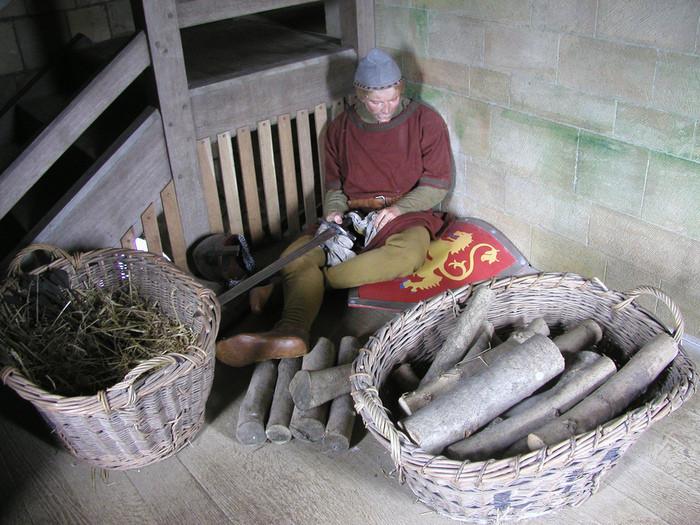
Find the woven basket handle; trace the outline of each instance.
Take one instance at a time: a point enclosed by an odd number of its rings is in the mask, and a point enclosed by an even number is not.
[[[69,253],[62,249],[52,245],[43,243],[34,243],[19,251],[8,267],[8,275],[13,276],[17,276],[22,273],[21,264],[24,259],[29,255],[35,252],[40,251],[48,252],[53,260],[62,259],[67,259],[76,269],[80,264],[80,258],[71,256]]]
[[[661,300],[669,309],[674,319],[674,328],[671,332],[675,341],[680,344],[684,334],[684,320],[681,311],[669,295],[657,288],[646,285],[642,285],[624,293],[628,298],[615,306],[614,309],[622,309],[642,295],[651,295]]]
[[[201,365],[207,357],[206,353],[198,347],[194,346],[190,346],[187,350],[191,353],[172,353],[153,357],[141,363],[128,372],[122,381],[109,388],[109,390],[118,390],[131,388],[137,379],[153,370],[173,364],[177,365],[183,360],[189,361],[196,367]]]

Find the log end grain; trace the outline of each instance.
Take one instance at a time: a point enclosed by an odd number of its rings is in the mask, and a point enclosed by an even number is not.
[[[253,420],[243,422],[237,426],[236,436],[240,443],[244,445],[258,445],[266,442],[267,438],[264,426],[258,421],[251,421]]]
[[[290,423],[290,430],[294,438],[302,441],[313,442],[317,442],[321,440],[325,433],[325,424],[317,419],[310,417],[299,417]]]
[[[296,406],[301,410],[308,410],[313,407],[311,405],[312,399],[310,374],[308,370],[299,370],[294,376],[290,382],[289,387],[289,391]]]
[[[343,452],[349,450],[350,441],[345,435],[333,433],[327,433],[322,439],[322,444],[325,451],[332,453],[338,453]]]
[[[288,427],[284,425],[278,424],[270,425],[266,430],[266,437],[273,443],[279,444],[283,444],[289,442],[292,438],[292,433]]]

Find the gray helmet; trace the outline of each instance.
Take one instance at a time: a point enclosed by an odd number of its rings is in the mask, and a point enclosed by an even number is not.
[[[389,54],[376,48],[372,48],[364,58],[360,60],[354,78],[354,86],[367,90],[372,91],[382,90],[400,84],[403,77],[399,67]]]

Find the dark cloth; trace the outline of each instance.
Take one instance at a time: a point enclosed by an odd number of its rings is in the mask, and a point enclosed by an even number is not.
[[[448,190],[451,186],[451,156],[448,130],[444,120],[437,112],[414,100],[397,116],[387,123],[370,124],[362,120],[353,108],[349,108],[329,124],[325,142],[326,190],[339,189],[350,199],[363,199],[382,195],[386,197],[402,195],[421,185]],[[426,227],[434,239],[455,220],[451,215],[430,210],[424,210],[402,214],[394,219],[377,233],[376,237],[363,251],[381,246],[389,236],[415,226],[421,225]]]

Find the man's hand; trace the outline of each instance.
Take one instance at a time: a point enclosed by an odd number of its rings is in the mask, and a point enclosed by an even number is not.
[[[391,221],[398,216],[402,214],[399,208],[394,206],[390,206],[380,210],[375,218],[374,223],[376,229],[379,230]]]
[[[339,212],[335,211],[331,211],[333,212],[328,213],[325,219],[328,222],[333,222],[337,224],[342,224],[343,220],[342,216]]]

